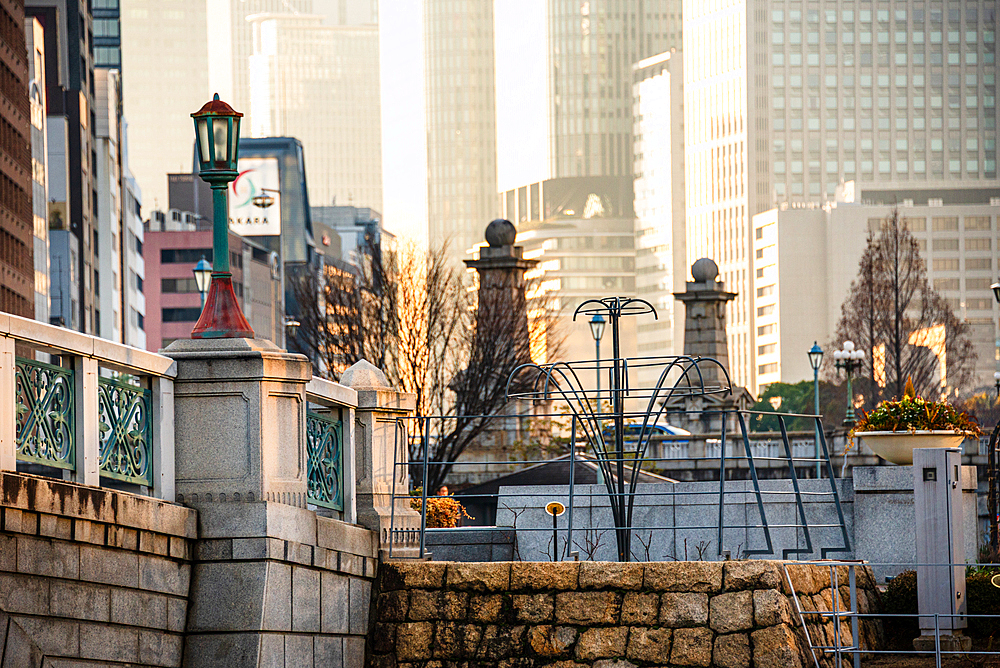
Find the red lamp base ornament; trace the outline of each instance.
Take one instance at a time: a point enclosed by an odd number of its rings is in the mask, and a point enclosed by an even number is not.
[[[191,334],[192,339],[235,338],[254,338],[254,332],[238,304],[232,284],[232,274],[228,272],[213,273],[209,291],[200,317]]]

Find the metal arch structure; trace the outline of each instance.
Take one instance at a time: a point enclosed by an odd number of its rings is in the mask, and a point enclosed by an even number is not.
[[[620,317],[656,313],[655,308],[643,299],[610,297],[585,301],[574,311],[573,320],[579,315],[591,316],[599,314],[609,319],[612,333],[612,358],[538,365],[531,363],[518,366],[507,379],[507,400],[548,401],[558,399],[566,403],[578,422],[596,457],[608,495],[615,527],[619,561],[629,561],[631,555],[632,519],[639,473],[656,426],[667,410],[668,403],[675,397],[698,397],[715,394],[727,396],[733,393],[728,371],[715,359],[684,356],[645,357],[629,359],[620,355]],[[645,402],[637,440],[630,439],[630,450],[625,452],[625,400]],[[610,375],[607,393],[611,406],[611,412],[604,412],[601,407],[605,392],[586,389],[580,378],[580,372],[592,370]],[[629,380],[629,371],[638,368],[658,368],[658,380],[651,389],[633,389]],[[722,377],[725,381],[719,385],[706,385],[705,377]],[[713,367],[722,374],[703,372],[704,367]],[[610,434],[604,429],[603,422],[612,422]]]

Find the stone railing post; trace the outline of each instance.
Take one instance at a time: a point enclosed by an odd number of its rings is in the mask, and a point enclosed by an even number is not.
[[[254,339],[177,340],[163,352],[177,361],[177,375],[173,387],[175,478],[177,500],[188,505],[216,502],[274,502],[305,508],[307,501],[307,477],[305,440],[306,384],[311,378],[311,364],[305,356],[284,352],[268,341]]]
[[[416,557],[419,549],[420,514],[411,509],[406,498],[393,500],[393,480],[397,497],[408,493],[408,445],[404,435],[398,428],[397,419],[414,414],[416,406],[416,395],[392,389],[382,371],[363,359],[344,372],[340,383],[356,390],[358,394],[358,407],[355,413],[355,459],[357,522],[378,533],[380,550],[385,558],[392,557]]]
[[[16,375],[15,344],[14,339],[6,337],[0,337],[0,470],[9,471],[16,471],[16,458],[17,454],[16,435],[17,407],[16,402]]]

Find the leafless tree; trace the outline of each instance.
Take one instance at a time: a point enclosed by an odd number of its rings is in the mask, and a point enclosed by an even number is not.
[[[475,291],[468,274],[448,262],[447,247],[425,250],[409,244],[387,253],[371,246],[361,255],[370,259],[353,268],[328,267],[321,276],[311,274],[296,281],[293,289],[301,311],[298,340],[310,355],[321,362],[323,376],[338,379],[343,370],[363,358],[382,368],[395,388],[416,394],[418,416],[444,416],[430,419],[430,440],[424,427],[411,430],[410,453],[415,481],[431,490],[438,489],[463,451],[489,428],[494,415],[504,411],[508,376],[516,367],[532,360],[532,352],[544,344],[550,359],[562,349],[551,295],[544,295],[529,281],[517,286],[502,278]],[[427,481],[423,480],[424,447],[428,464]]]
[[[926,274],[926,266],[916,241],[895,208],[876,231],[870,231],[866,248],[859,265],[859,271],[841,308],[841,317],[838,323],[836,347],[844,340],[852,340],[866,355],[856,390],[863,394],[865,407],[870,408],[882,399],[902,396],[907,378],[911,379],[919,395],[935,399],[943,392],[955,392],[966,387],[973,378],[976,356],[968,336],[969,327],[957,318],[946,300],[930,287]],[[941,366],[945,368],[947,388],[941,388]],[[943,354],[943,360],[936,355],[935,349]]]

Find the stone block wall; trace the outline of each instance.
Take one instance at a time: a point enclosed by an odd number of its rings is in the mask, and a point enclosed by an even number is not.
[[[373,531],[317,515],[314,511],[268,502],[249,503],[199,503],[199,540],[196,546],[193,583],[185,649],[185,668],[206,668],[224,665],[236,668],[269,666],[275,668],[363,668],[377,550]]]
[[[647,563],[573,562],[437,563],[390,562],[383,564],[378,577],[375,616],[368,648],[367,668],[516,668],[634,668],[638,666],[688,666],[728,668],[802,668],[814,664],[780,562],[756,561],[723,562],[669,562]],[[797,566],[791,569],[796,588],[814,609],[831,598],[829,567]],[[869,572],[858,569],[862,607],[874,609],[876,592]],[[826,638],[833,626],[814,617],[809,626],[816,638]],[[862,632],[866,643],[879,641],[877,623],[865,622]],[[850,642],[850,626],[842,624],[845,642]],[[847,572],[842,566],[841,580],[846,588]]]
[[[189,561],[197,527],[195,511],[159,500],[6,471],[0,474],[0,628],[18,657],[11,665],[49,665],[67,668],[78,666],[150,666],[179,667],[181,663],[191,569]]]

